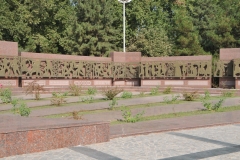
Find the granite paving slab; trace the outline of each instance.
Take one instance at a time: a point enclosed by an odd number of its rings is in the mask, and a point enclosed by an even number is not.
[[[199,115],[184,117],[176,118],[162,119],[158,120],[148,121],[133,123],[123,124],[111,125],[110,128],[110,134],[111,138],[121,137],[126,136],[134,135],[151,133],[156,132],[164,132],[169,131],[186,129],[202,127],[221,125],[228,124],[240,123],[240,111],[234,111],[230,112],[217,113],[211,114]]]
[[[108,122],[103,122],[97,121],[93,122],[81,121],[70,119],[53,119],[38,117],[23,117],[16,115],[0,115],[0,133],[5,133],[18,131],[31,130],[41,129],[56,128],[65,127],[78,126],[91,124],[110,123]]]
[[[144,160],[194,160],[198,159],[211,160],[225,160],[229,159],[234,160],[239,160],[240,154],[240,134],[236,134],[240,132],[240,127],[233,125],[226,125],[224,126],[217,126],[184,130],[161,133],[154,133],[146,135],[123,137],[112,139],[108,142],[83,146],[78,146],[36,153],[3,158],[3,160],[21,160],[50,159],[73,160]]]

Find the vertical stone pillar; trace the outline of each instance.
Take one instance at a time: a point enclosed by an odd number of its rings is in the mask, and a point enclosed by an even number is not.
[[[113,52],[109,54],[112,60],[112,62],[126,63],[133,64],[135,63],[136,64],[141,62],[141,52]],[[113,79],[113,86],[140,86],[140,79],[138,78],[126,79],[122,78],[120,79]]]
[[[18,50],[18,43],[16,42],[0,41],[0,57],[5,56],[11,57],[15,57],[19,55]],[[5,87],[18,87],[19,85],[18,86],[19,82],[18,84],[18,78],[5,78],[4,76],[0,76],[0,84],[2,84],[4,88]]]

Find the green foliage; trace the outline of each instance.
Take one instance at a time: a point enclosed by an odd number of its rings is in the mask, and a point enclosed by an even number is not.
[[[65,53],[69,51],[67,45],[72,43],[71,39],[68,39],[68,33],[70,29],[72,24],[76,21],[76,15],[74,9],[71,5],[69,0],[52,0],[44,1],[40,0],[32,1],[21,1],[13,0],[9,1],[5,0],[1,0],[0,15],[1,15],[0,30],[0,39],[5,40],[18,42],[19,46],[22,50],[33,52],[58,53]]]
[[[210,102],[205,101],[201,101],[203,102],[203,105],[207,110],[212,111],[216,111],[221,107],[224,100],[225,99],[221,99],[216,103],[214,104]]]
[[[161,87],[157,86],[156,87],[151,89],[150,94],[151,95],[158,95],[159,93],[159,88]]]
[[[3,88],[2,90],[1,88],[0,97],[2,102],[5,103],[10,103],[12,99],[12,91],[8,88]]]
[[[79,96],[81,94],[82,90],[82,86],[79,86],[74,84],[70,84],[69,86],[70,92],[71,95],[75,96]]]
[[[54,105],[60,106],[61,104],[66,103],[65,97],[66,97],[64,93],[52,93],[53,96],[51,100],[51,104]]]
[[[204,92],[204,96],[202,98],[206,100],[210,98],[210,92],[208,90]]]
[[[152,27],[150,28],[144,28],[138,31],[137,30],[136,37],[135,37],[131,39],[131,44],[128,48],[128,51],[137,51],[141,52],[143,56],[153,57],[166,56],[172,55],[172,47],[173,45],[169,38],[168,39],[167,34],[165,30],[159,27]]]
[[[11,110],[15,115],[18,111],[18,107],[17,106],[19,103],[19,99],[12,99],[11,103],[13,107],[12,108]]]
[[[144,96],[144,92],[143,91],[139,93],[139,96],[142,97]]]
[[[94,87],[89,87],[87,90],[87,94],[90,95],[95,95],[97,93],[97,89]]]
[[[125,98],[124,99],[128,98],[132,98],[132,93],[127,91],[123,91],[122,96],[121,94],[121,98]]]
[[[116,107],[118,104],[117,99],[115,98],[113,98],[111,102],[109,104],[109,109],[111,110],[115,109],[113,108]]]
[[[175,102],[179,99],[177,98],[180,98],[180,95],[172,95],[172,97],[171,98],[167,97],[165,97],[164,96],[163,101],[168,104],[177,103]]]
[[[171,87],[167,87],[163,92],[165,94],[170,94],[171,92]]]
[[[70,45],[75,49],[75,53],[80,54],[87,56],[93,55],[96,56],[104,56],[108,55],[111,51],[115,50],[119,50],[119,46],[123,47],[118,43],[122,40],[121,33],[122,33],[121,20],[119,20],[119,17],[122,16],[121,12],[121,6],[117,1],[105,0],[86,0],[88,1],[71,0],[74,5],[74,9],[76,12],[77,22],[73,25],[71,29],[72,33],[69,38],[76,40]]]
[[[233,97],[235,93],[233,92],[235,91],[223,91],[222,94],[223,97]]]
[[[107,87],[103,88],[102,93],[106,98],[107,99],[111,100],[124,90],[120,89],[122,88],[118,88],[117,86],[115,87]]]
[[[85,103],[93,103],[94,98],[92,97],[94,96],[89,96],[81,98],[81,101]]]
[[[193,24],[191,16],[190,16],[186,7],[182,5],[176,5],[175,8],[175,15],[173,18],[173,25],[172,30],[174,38],[175,46],[174,44],[174,49],[175,55],[187,56],[194,55],[199,55],[204,54],[204,51],[199,42],[198,35],[198,33]]]
[[[144,111],[143,111],[140,113],[138,113],[134,116],[133,116],[131,111],[128,107],[124,107],[122,110],[123,114],[122,112],[122,115],[124,119],[123,121],[129,123],[134,123],[140,120],[141,120],[142,117],[144,113]]]
[[[24,116],[28,117],[30,115],[31,111],[29,107],[27,107],[25,103],[21,103],[19,109],[18,107],[19,113],[21,116]]]
[[[199,96],[196,91],[195,92],[189,93],[184,93],[183,96],[185,101],[193,101],[199,97]]]
[[[47,0],[49,1],[38,0],[32,1],[0,0],[0,13],[1,17],[0,26],[0,40],[19,42],[18,43],[20,50],[42,53],[57,53],[90,56],[106,56],[112,51],[119,51],[122,47],[122,34],[123,30],[122,23],[122,5],[116,0]],[[240,7],[239,0],[219,0],[215,1],[209,0],[164,0],[160,1],[154,0],[135,0],[126,4],[126,46],[128,51],[140,51],[145,56],[161,56],[184,55],[214,54],[218,53],[220,48],[235,48],[240,47],[240,13],[239,11]]]

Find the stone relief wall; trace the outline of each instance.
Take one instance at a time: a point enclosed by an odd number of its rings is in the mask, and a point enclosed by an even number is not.
[[[233,61],[222,61],[220,60],[214,63],[214,77],[232,77],[233,75]]]
[[[20,57],[13,57],[1,56],[0,59],[0,77],[4,77],[9,78],[17,77],[21,76],[21,61]]]
[[[41,78],[53,78],[76,79],[102,79],[107,78],[120,79],[129,78],[127,79],[140,78],[144,79],[167,78],[172,77],[181,78],[188,77],[207,78],[211,77],[212,73],[211,74],[212,66],[211,61],[191,61],[149,62],[130,63],[116,62],[101,62],[83,61],[61,60],[35,59],[31,58],[19,57],[18,56],[14,57],[0,56],[0,77],[23,77],[24,79]],[[216,63],[214,74],[216,76],[224,76],[233,74],[231,66],[220,61]],[[239,61],[235,61],[236,69],[239,69]],[[240,75],[238,74],[234,72],[235,75]]]
[[[178,62],[180,61],[177,61],[173,62],[142,62],[140,68],[140,75],[139,77],[144,79],[145,78],[156,78],[175,77],[180,77],[178,78],[187,77],[203,77],[208,78],[206,77],[211,77],[211,68],[212,66],[210,61],[193,61],[191,62],[185,61]]]
[[[233,77],[240,77],[240,59],[238,59],[234,60],[233,64],[234,62],[233,68],[233,72],[234,70],[233,75]]]

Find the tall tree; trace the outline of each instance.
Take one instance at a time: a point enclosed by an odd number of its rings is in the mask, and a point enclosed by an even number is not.
[[[119,25],[118,27],[119,21],[120,16],[118,10],[121,8],[117,1],[103,0],[87,0],[89,1],[81,0],[73,0],[73,4],[74,4],[78,19],[76,24],[73,27],[72,31],[75,35],[76,42],[74,45],[74,49],[77,54],[87,55],[102,56],[107,55],[111,51],[118,50],[120,38],[121,38],[121,30]]]
[[[66,29],[74,20],[74,11],[70,4],[70,0],[23,0],[21,1],[17,0],[0,0],[4,2],[1,3],[5,10],[9,12],[2,17],[6,19],[9,19],[11,26],[8,25],[8,21],[0,27],[4,29],[1,33],[4,40],[15,41],[19,43],[19,47],[26,51],[39,52],[62,53],[66,53],[66,49],[64,49],[64,44],[62,44],[61,39],[65,36],[64,33]]]
[[[234,42],[235,44],[235,40],[234,37],[231,33],[232,29],[232,21],[231,17],[227,14],[227,8],[224,8],[223,5],[220,5],[220,1],[223,4],[227,2],[228,1],[228,3],[232,3],[232,1],[225,0],[213,0],[215,1],[209,0],[190,0],[188,1],[191,6],[193,7],[189,9],[190,14],[193,19],[193,23],[194,25],[197,29],[199,33],[199,36],[200,42],[202,46],[206,52],[211,52],[212,54],[219,53],[219,49],[225,47],[231,47]]]
[[[182,0],[183,1],[177,0],[179,1],[174,2],[175,4],[173,8],[174,15],[172,19],[172,27],[171,38],[175,41],[174,48],[174,55],[179,55],[183,56],[196,55],[205,54],[205,53],[199,42],[198,33],[198,32],[192,22],[192,18],[189,16],[186,5],[187,6],[186,2]]]
[[[148,1],[150,0],[140,0],[138,1],[134,1],[129,4],[127,12],[132,14],[128,14],[127,19],[128,26],[127,28],[128,32],[127,36],[129,40],[127,44],[128,44],[128,51],[138,51],[142,52],[142,55],[147,56],[168,56],[172,54],[172,44],[170,40],[167,36],[167,32],[168,24],[167,15],[164,11],[163,7],[161,6],[161,2],[154,0]]]

